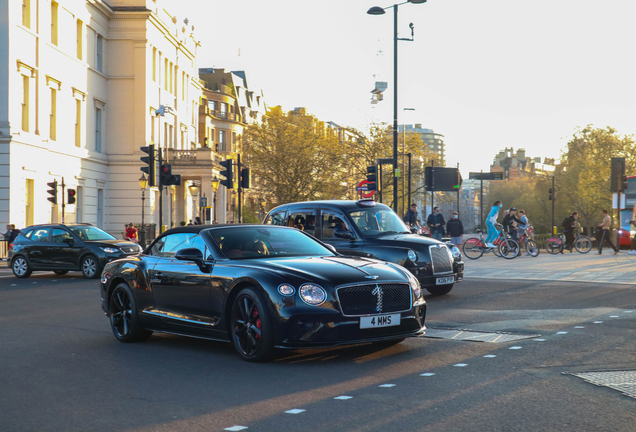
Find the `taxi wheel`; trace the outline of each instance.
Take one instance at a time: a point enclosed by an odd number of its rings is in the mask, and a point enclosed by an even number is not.
[[[431,294],[435,296],[448,294],[452,289],[454,285],[455,284],[449,284],[447,285],[426,286],[426,290]]]

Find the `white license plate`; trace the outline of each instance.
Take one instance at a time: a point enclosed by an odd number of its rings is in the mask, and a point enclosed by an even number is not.
[[[436,279],[436,283],[437,285],[450,284],[455,282],[454,277],[455,276],[451,276],[449,277],[441,277]]]
[[[375,328],[392,326],[396,326],[400,325],[401,314],[390,314],[388,315],[381,315],[365,317],[360,317],[360,328]]]

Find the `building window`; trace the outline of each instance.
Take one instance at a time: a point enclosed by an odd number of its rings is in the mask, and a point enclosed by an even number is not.
[[[51,43],[58,46],[58,3],[52,1],[51,4]]]
[[[77,20],[76,38],[77,52],[77,58],[81,60],[82,60],[83,56],[83,24],[81,20]]]
[[[102,108],[96,108],[95,111],[95,151],[101,154],[102,150]]]
[[[153,81],[156,82],[157,80],[157,49],[153,47],[153,60],[152,58]]]
[[[30,0],[22,0],[22,23],[24,27],[30,28]]]
[[[173,88],[173,68],[174,70],[173,64],[171,61],[169,64],[169,85],[168,90],[171,94],[174,93]]]
[[[30,83],[29,81],[29,77],[23,75],[23,97],[21,106],[22,108],[22,122],[21,126],[23,131],[28,132],[29,130],[29,87]]]
[[[51,100],[50,103],[50,117],[49,134],[49,138],[54,141],[56,140],[56,128],[57,122],[56,117],[57,93],[57,89],[50,89],[50,96]]]
[[[76,99],[75,102],[76,107],[75,108],[76,112],[75,121],[75,143],[76,147],[81,147],[81,115],[82,103],[81,101]]]
[[[168,71],[169,63],[168,59],[164,59],[164,88],[167,92],[168,89],[169,79],[169,73]]]
[[[100,72],[103,72],[103,38],[101,35],[97,35],[96,44],[96,70]]]
[[[186,76],[185,72],[182,72],[182,88],[181,92],[182,100],[185,100],[185,88]]]
[[[220,150],[222,151],[226,151],[226,131],[224,130],[219,130],[219,136]]]

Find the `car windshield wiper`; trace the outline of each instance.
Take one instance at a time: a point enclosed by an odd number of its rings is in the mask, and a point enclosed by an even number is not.
[[[398,234],[398,232],[396,231],[384,231],[386,232],[382,232],[377,235],[379,236],[389,234]]]

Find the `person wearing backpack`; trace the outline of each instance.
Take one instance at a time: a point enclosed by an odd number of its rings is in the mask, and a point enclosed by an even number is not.
[[[578,212],[574,212],[563,220],[561,225],[566,238],[565,249],[567,249],[572,253],[573,246],[574,240],[574,235],[576,227],[576,220],[578,217]],[[560,251],[563,253],[563,250]]]

